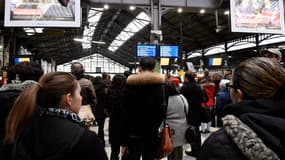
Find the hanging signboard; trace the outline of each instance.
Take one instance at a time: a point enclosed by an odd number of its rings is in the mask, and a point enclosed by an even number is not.
[[[230,2],[231,24],[231,28],[232,32],[239,32],[260,33],[264,33],[283,34],[285,33],[284,24],[284,13],[283,0],[231,0]]]

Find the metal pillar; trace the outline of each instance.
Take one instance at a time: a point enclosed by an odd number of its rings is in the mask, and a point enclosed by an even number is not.
[[[161,15],[162,17],[161,11],[161,7],[160,0],[156,1],[154,0],[150,0],[150,7],[151,23],[151,31],[150,42],[156,44],[158,44],[161,39],[162,33],[160,29],[161,25]],[[156,2],[158,3],[155,3]]]

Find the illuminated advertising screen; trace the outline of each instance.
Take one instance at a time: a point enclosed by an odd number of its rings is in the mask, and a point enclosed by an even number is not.
[[[163,45],[159,46],[160,57],[175,58],[177,58],[179,55],[179,46],[177,45]]]
[[[136,56],[139,57],[156,57],[157,47],[156,45],[152,44],[138,44],[136,47]]]
[[[264,33],[271,33],[280,34],[284,33],[284,13],[283,0],[230,0],[230,6],[231,12],[230,10],[231,20],[231,28],[232,32],[241,32]]]
[[[80,27],[81,11],[80,4],[80,0],[23,0],[5,0],[5,20],[4,25],[7,27]]]

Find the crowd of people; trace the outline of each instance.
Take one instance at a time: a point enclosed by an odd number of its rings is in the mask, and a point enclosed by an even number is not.
[[[109,159],[104,149],[105,144],[104,135],[104,124],[107,117],[109,117],[109,141],[111,145],[110,160],[120,160],[120,155],[128,160],[157,160],[158,132],[162,126],[163,119],[165,119],[171,129],[174,150],[166,157],[170,160],[183,160],[183,146],[186,142],[185,133],[189,125],[193,126],[195,133],[191,139],[191,151],[185,153],[200,160],[209,159],[285,159],[284,135],[285,130],[282,124],[285,124],[284,101],[285,70],[278,62],[279,58],[274,57],[280,53],[274,50],[268,50],[263,57],[257,57],[251,58],[240,64],[233,70],[229,69],[222,75],[205,73],[204,78],[198,80],[194,72],[186,72],[183,81],[178,77],[167,77],[155,72],[156,59],[148,57],[140,58],[139,74],[132,74],[128,72],[111,77],[106,73],[96,77],[84,75],[84,66],[77,62],[72,64],[71,73],[61,72],[53,72],[44,74],[39,65],[29,62],[22,62],[10,68],[8,72],[8,83],[0,88],[0,99],[1,103],[0,112],[0,157],[6,160],[73,159]],[[202,145],[201,143],[201,134],[207,134],[211,131],[210,127],[220,127],[218,131],[212,133]],[[98,126],[98,134],[89,129],[93,126]],[[167,105],[166,110],[162,100],[167,96]]]

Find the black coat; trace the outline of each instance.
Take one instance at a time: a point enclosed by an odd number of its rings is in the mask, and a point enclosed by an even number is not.
[[[280,103],[269,100],[254,100],[250,101],[243,101],[233,105],[229,105],[224,109],[223,114],[227,116],[223,120],[224,128],[212,134],[205,142],[202,147],[201,153],[198,159],[203,160],[209,159],[214,160],[224,160],[229,159],[233,160],[254,159],[263,159],[261,158],[270,159],[270,158],[275,159],[277,155],[280,159],[285,159],[285,120],[285,109]],[[260,138],[263,141],[259,141]]]
[[[101,143],[96,134],[80,126],[79,124],[67,119],[59,117],[52,117],[44,116],[35,118],[32,125],[28,129],[27,127],[18,139],[17,139],[13,145],[14,151],[12,151],[12,160],[38,160],[42,159],[57,160],[64,160],[95,159],[106,160],[108,159]]]
[[[123,129],[124,132],[122,137],[123,145],[127,143],[128,138],[131,136],[135,136],[140,137],[145,140],[152,141],[157,137],[158,129],[162,121],[163,110],[162,103],[162,86],[165,81],[165,77],[156,73],[148,72],[144,72],[137,75],[133,75],[129,76],[127,80],[127,84],[125,92],[124,104],[123,109],[124,112]]]
[[[107,116],[105,112],[105,110],[107,106],[107,86],[104,82],[104,81],[100,80],[102,81],[97,82],[99,83],[94,84],[95,91],[97,100],[97,103],[95,109],[93,109],[93,113],[94,113],[96,119],[105,119]]]
[[[109,140],[111,144],[120,144],[121,136],[122,125],[122,121],[121,121],[123,117],[122,116],[123,98],[124,97],[123,93],[124,93],[123,88],[119,88],[112,86],[111,86],[108,91],[108,103],[107,107],[109,115],[110,120],[109,121]]]
[[[37,84],[37,82],[29,80],[19,84],[11,84],[3,85],[0,89],[0,149],[1,147],[2,139],[3,139],[5,131],[5,127],[6,119],[16,99],[20,94],[23,90],[33,85]]]
[[[184,83],[180,91],[183,96],[187,99],[189,106],[188,118],[191,124],[195,126],[200,126],[202,117],[204,112],[203,107],[202,109],[201,104],[203,101],[203,92],[200,86],[194,83]]]

